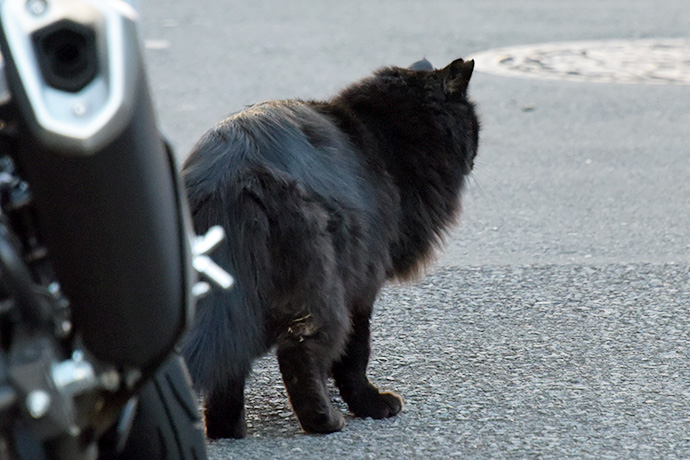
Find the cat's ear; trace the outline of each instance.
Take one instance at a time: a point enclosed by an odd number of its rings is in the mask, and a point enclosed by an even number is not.
[[[422,71],[430,71],[434,70],[434,69],[431,63],[425,58],[422,58],[424,59],[415,62],[408,67],[409,70]]]
[[[474,60],[465,61],[462,59],[457,59],[450,64],[445,68],[441,70],[443,77],[444,90],[448,96],[458,95],[459,96],[464,96],[474,69]]]

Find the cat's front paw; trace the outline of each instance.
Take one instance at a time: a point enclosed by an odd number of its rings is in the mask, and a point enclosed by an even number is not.
[[[349,404],[350,409],[355,416],[362,418],[369,417],[375,419],[381,419],[397,415],[403,409],[403,401],[400,396],[392,392],[382,392],[375,390],[367,392],[366,396],[359,399],[353,404]]]

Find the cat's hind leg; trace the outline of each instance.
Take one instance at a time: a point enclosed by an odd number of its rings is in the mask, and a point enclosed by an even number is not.
[[[296,336],[281,342],[277,350],[277,356],[284,383],[293,409],[304,431],[312,433],[329,433],[341,430],[345,424],[344,416],[331,405],[327,383],[332,362],[331,353],[332,345],[329,340],[319,336],[304,337]]]
[[[341,396],[355,416],[364,418],[369,417],[376,419],[380,419],[393,416],[399,413],[403,406],[402,398],[393,392],[381,392],[367,378],[366,371],[370,354],[370,323],[368,314],[360,314],[352,317],[352,329],[343,355],[333,366],[332,370],[336,385],[339,389]]]
[[[228,438],[235,438],[237,439],[246,437],[245,403],[244,392],[246,375],[229,382],[223,387],[216,387],[209,394],[204,396],[203,410],[207,436],[211,439]]]
[[[305,270],[305,275],[297,285],[295,303],[288,309],[291,313],[279,321],[282,330],[276,343],[277,356],[281,373],[293,409],[303,429],[311,433],[329,433],[341,430],[345,422],[342,414],[332,406],[327,385],[332,364],[342,353],[349,328],[349,319],[345,306],[342,285],[336,272],[332,258],[312,251],[311,270]]]
[[[312,433],[329,433],[341,430],[345,423],[343,415],[332,406],[327,385],[332,363],[342,354],[350,325],[344,297],[342,280],[336,266],[332,241],[327,229],[327,214],[319,207],[307,202],[302,202],[298,212],[281,221],[293,223],[292,239],[282,239],[280,246],[282,257],[277,258],[274,284],[281,294],[273,300],[273,305],[283,305],[272,309],[274,313],[279,312],[273,329],[277,334],[276,349],[280,369],[291,405],[304,431]]]
[[[345,300],[343,281],[337,266],[336,254],[332,233],[333,224],[330,213],[320,197],[313,196],[300,185],[274,171],[269,171],[260,177],[263,188],[262,199],[271,223],[271,231],[268,245],[271,256],[270,280],[272,288],[266,297],[269,307],[269,334],[275,347],[281,373],[293,409],[304,431],[314,433],[328,433],[339,431],[345,424],[343,415],[331,405],[327,384],[332,364],[342,354],[350,325]]]

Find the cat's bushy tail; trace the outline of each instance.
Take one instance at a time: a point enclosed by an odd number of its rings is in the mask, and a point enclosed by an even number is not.
[[[255,176],[244,180],[230,181],[208,187],[208,183],[200,184],[187,181],[186,185],[194,222],[195,231],[200,234],[213,225],[221,225],[226,233],[226,240],[211,255],[214,261],[235,277],[235,285],[228,291],[214,290],[207,296],[198,300],[194,324],[182,344],[182,350],[195,386],[199,390],[206,392],[248,375],[253,358],[265,352],[266,344],[264,325],[266,301],[260,296],[269,290],[265,285],[270,279],[270,258],[267,244],[269,237],[268,218],[261,200],[257,195],[263,188]]]

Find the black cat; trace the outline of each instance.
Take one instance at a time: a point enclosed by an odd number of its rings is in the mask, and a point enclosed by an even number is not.
[[[345,423],[342,414],[331,406],[326,383],[331,375],[354,416],[380,418],[393,416],[402,409],[402,399],[394,393],[380,392],[366,377],[370,348],[370,318],[377,293],[387,279],[413,277],[422,268],[459,212],[459,198],[466,176],[471,172],[477,149],[479,126],[473,105],[465,95],[475,62],[460,59],[437,71],[424,59],[407,68],[388,67],[349,87],[328,102],[276,101],[256,105],[219,123],[200,140],[185,165],[183,174],[197,233],[202,233],[213,225],[223,225],[228,242],[213,255],[217,262],[236,277],[236,286],[229,292],[217,292],[198,301],[196,321],[182,347],[195,385],[203,392],[206,429],[209,438],[244,437],[246,430],[244,415],[244,386],[253,360],[275,346],[282,376],[293,409],[306,432],[328,433],[340,430]]]

